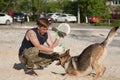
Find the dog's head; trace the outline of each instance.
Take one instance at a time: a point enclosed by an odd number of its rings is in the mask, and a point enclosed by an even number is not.
[[[70,54],[69,53],[70,49],[67,49],[69,50],[65,50],[67,51],[63,54],[59,56],[59,60],[57,64],[55,65],[60,65],[64,67],[64,65],[68,60],[70,58]]]

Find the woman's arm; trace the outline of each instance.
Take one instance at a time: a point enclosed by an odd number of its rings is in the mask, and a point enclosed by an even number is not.
[[[44,45],[41,45],[39,42],[35,32],[33,30],[29,30],[26,35],[26,38],[30,41],[31,41],[32,44],[40,50],[43,51],[49,52],[53,52],[53,48],[52,47],[48,47]]]
[[[48,31],[48,37],[47,42],[48,46],[52,48],[57,46],[59,43],[59,39],[56,38],[54,42],[52,40],[50,33]]]

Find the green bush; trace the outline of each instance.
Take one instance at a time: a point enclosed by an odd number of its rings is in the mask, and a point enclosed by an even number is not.
[[[108,26],[110,25],[106,22],[97,22],[92,25],[96,26]]]
[[[120,20],[117,20],[110,23],[110,24],[107,22],[98,22],[91,24],[94,26],[120,26]]]
[[[116,21],[115,21],[111,23],[111,26],[120,26],[120,20]]]

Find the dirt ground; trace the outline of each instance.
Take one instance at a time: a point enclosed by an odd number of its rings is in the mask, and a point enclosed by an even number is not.
[[[23,69],[20,69],[22,65],[19,65],[18,52],[18,50],[21,44],[21,42],[27,29],[0,29],[0,36],[1,34],[0,41],[0,76],[0,80],[37,80],[74,80],[91,80],[93,79],[89,76],[79,77],[67,77],[67,78],[61,75],[60,74],[61,73],[65,73],[64,69],[60,66],[56,66],[55,63],[58,61],[55,61],[50,65],[42,70],[37,70],[35,71],[39,74],[38,75],[37,77],[30,76],[25,74]],[[64,45],[68,50],[70,47],[70,52],[71,56],[79,55],[82,51],[85,48],[89,45],[94,43],[98,43],[103,41],[106,37],[108,33],[111,28],[76,28],[72,28],[70,34],[66,37],[63,40],[62,38],[60,43],[64,44]],[[107,48],[108,52],[108,54],[104,62],[107,68],[107,69],[104,75],[99,79],[97,80],[120,80],[120,29],[119,29],[114,39]],[[51,35],[53,36],[53,41],[54,39],[55,33],[50,30]],[[58,73],[58,74],[54,74],[51,72],[55,72]]]

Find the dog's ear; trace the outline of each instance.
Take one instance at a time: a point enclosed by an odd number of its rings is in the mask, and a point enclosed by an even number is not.
[[[59,56],[59,61],[55,64],[58,65],[62,65],[70,56],[69,51],[71,50],[69,49],[67,50],[65,50],[67,51],[63,54]]]
[[[70,49],[69,49],[65,51],[65,53],[60,55],[60,57],[69,56],[70,56],[69,52],[70,54]]]

